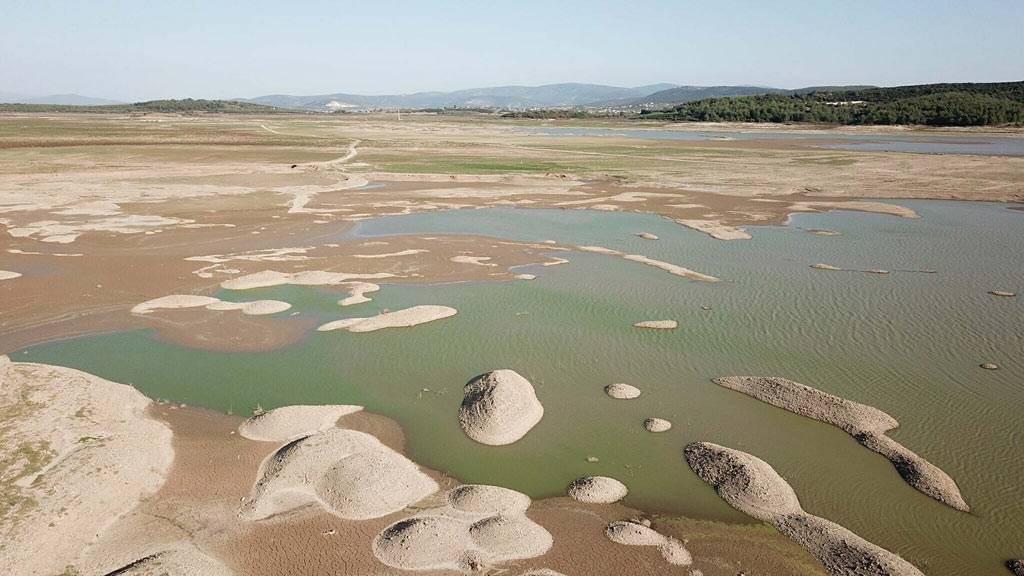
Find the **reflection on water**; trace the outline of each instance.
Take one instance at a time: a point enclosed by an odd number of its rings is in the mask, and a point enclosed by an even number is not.
[[[795,140],[829,149],[971,155],[1024,156],[1024,138],[1013,136],[981,136],[946,134],[857,134],[808,131],[804,132],[740,131],[715,131],[707,132],[683,130],[627,130],[602,128],[566,127],[537,127],[523,130],[529,134],[551,136],[575,136],[620,137],[659,140],[703,141],[726,140]]]
[[[681,450],[688,441],[706,440],[741,449],[765,459],[790,481],[808,511],[831,519],[923,566],[928,574],[999,574],[1004,559],[1024,553],[1024,497],[1021,407],[1024,403],[1024,299],[990,297],[992,288],[1024,292],[1024,215],[998,205],[975,203],[904,202],[924,216],[920,221],[863,213],[800,214],[786,227],[758,227],[752,241],[721,242],[656,216],[578,211],[497,209],[410,215],[363,222],[350,234],[465,233],[604,246],[668,261],[723,278],[721,284],[694,283],[639,264],[597,254],[568,254],[568,265],[531,268],[538,280],[425,286],[385,285],[372,302],[342,309],[329,290],[289,286],[220,295],[226,298],[274,298],[294,303],[293,311],[327,320],[420,304],[443,304],[459,308],[459,316],[407,330],[313,333],[301,342],[273,353],[222,353],[192,350],[160,342],[145,332],[92,336],[46,344],[12,355],[16,359],[68,365],[136,386],[149,395],[243,414],[259,403],[266,408],[293,403],[357,403],[397,419],[407,431],[412,458],[466,481],[501,484],[539,496],[562,494],[568,481],[585,474],[613,475],[630,486],[628,503],[645,509],[732,521],[750,521],[727,506],[686,467]],[[906,486],[887,460],[865,449],[838,429],[782,411],[710,383],[712,377],[730,374],[782,376],[881,408],[902,422],[893,436],[954,476],[973,510],[969,516],[946,507]],[[505,447],[480,446],[464,437],[456,421],[462,385],[472,376],[494,368],[513,368],[533,382],[545,407],[545,418],[521,442]],[[628,382],[644,390],[637,401],[611,401],[601,390],[610,382]],[[633,329],[634,321],[676,318],[681,328],[672,332]],[[810,269],[817,261],[847,268],[894,270],[889,276]],[[657,435],[646,432],[641,422],[651,415],[671,419],[674,428]],[[818,237],[805,229],[836,229],[840,236]],[[640,230],[659,235],[658,242],[634,237]],[[980,370],[979,362],[1000,363],[1001,371]],[[933,268],[937,274],[897,272]]]

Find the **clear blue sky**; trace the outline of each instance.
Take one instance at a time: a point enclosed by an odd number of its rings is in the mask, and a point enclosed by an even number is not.
[[[1024,0],[698,1],[467,1],[401,2],[384,0],[283,2],[66,0],[0,0],[0,91],[37,95],[70,92],[127,100],[167,97],[233,97],[280,93],[391,93],[510,84],[538,84],[573,81],[623,85],[669,82],[683,84],[748,84],[787,87],[827,84],[902,84],[947,81],[1024,81]]]

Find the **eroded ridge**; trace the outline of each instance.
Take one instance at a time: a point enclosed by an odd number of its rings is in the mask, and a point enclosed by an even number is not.
[[[889,459],[902,478],[915,489],[955,509],[966,512],[970,510],[954,480],[939,468],[884,434],[888,431],[897,428],[899,424],[893,417],[876,408],[841,398],[802,384],[781,378],[767,377],[733,377],[714,378],[716,384],[748,395],[777,407],[839,427],[855,438],[859,443]]]
[[[695,442],[686,446],[684,452],[688,465],[701,479],[715,489],[721,498],[734,508],[752,517],[768,523],[803,547],[818,559],[828,572],[837,576],[924,576],[917,568],[897,555],[862,538],[842,526],[823,518],[812,515],[803,510],[793,489],[769,464],[747,453],[706,442]]]

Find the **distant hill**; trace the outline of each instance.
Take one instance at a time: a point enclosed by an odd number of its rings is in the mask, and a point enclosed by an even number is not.
[[[31,96],[20,94],[4,93],[0,93],[0,103],[11,103],[53,105],[90,106],[100,106],[107,105],[122,104],[122,102],[114,100],[84,96],[76,94],[61,94],[42,96]]]
[[[872,87],[866,88],[834,87],[728,98],[715,98],[683,103],[667,110],[642,112],[641,117],[661,120],[716,122],[724,121],[745,122],[808,122],[855,125],[860,124],[914,124],[938,126],[966,126],[1024,124],[1024,82],[990,83],[931,84],[893,87]]]
[[[339,93],[312,96],[270,95],[238,100],[284,108],[323,111],[392,108],[425,109],[450,107],[508,109],[551,108],[585,106],[602,101],[637,98],[673,87],[673,84],[656,84],[634,87],[621,87],[593,84],[563,83],[538,86],[508,86],[488,87],[445,92],[424,92],[395,95],[362,95]]]
[[[784,92],[784,90],[766,87],[748,86],[677,86],[638,97],[611,101],[600,104],[608,106],[656,106],[666,104],[677,104],[710,98],[742,96]]]
[[[17,112],[68,112],[91,113],[245,113],[261,114],[276,113],[293,113],[293,111],[246,102],[194,99],[156,100],[129,104],[91,105],[4,103],[0,104],[0,111]]]

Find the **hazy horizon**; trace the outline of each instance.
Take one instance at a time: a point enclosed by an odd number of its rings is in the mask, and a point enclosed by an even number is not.
[[[743,85],[795,88],[817,85],[898,85],[940,82],[992,82],[1024,80],[1024,10],[1017,1],[989,0],[968,5],[922,1],[870,2],[821,8],[792,0],[767,6],[747,1],[709,7],[697,3],[644,1],[624,8],[605,2],[544,3],[530,0],[510,5],[448,1],[429,7],[399,1],[343,7],[317,0],[283,10],[266,1],[210,6],[197,2],[178,2],[149,6],[107,0],[71,4],[1,0],[7,17],[0,25],[0,92],[32,96],[71,93],[126,102],[165,98],[233,98],[277,94],[402,94],[511,85],[531,86],[572,82],[624,86],[670,83],[684,85]]]

